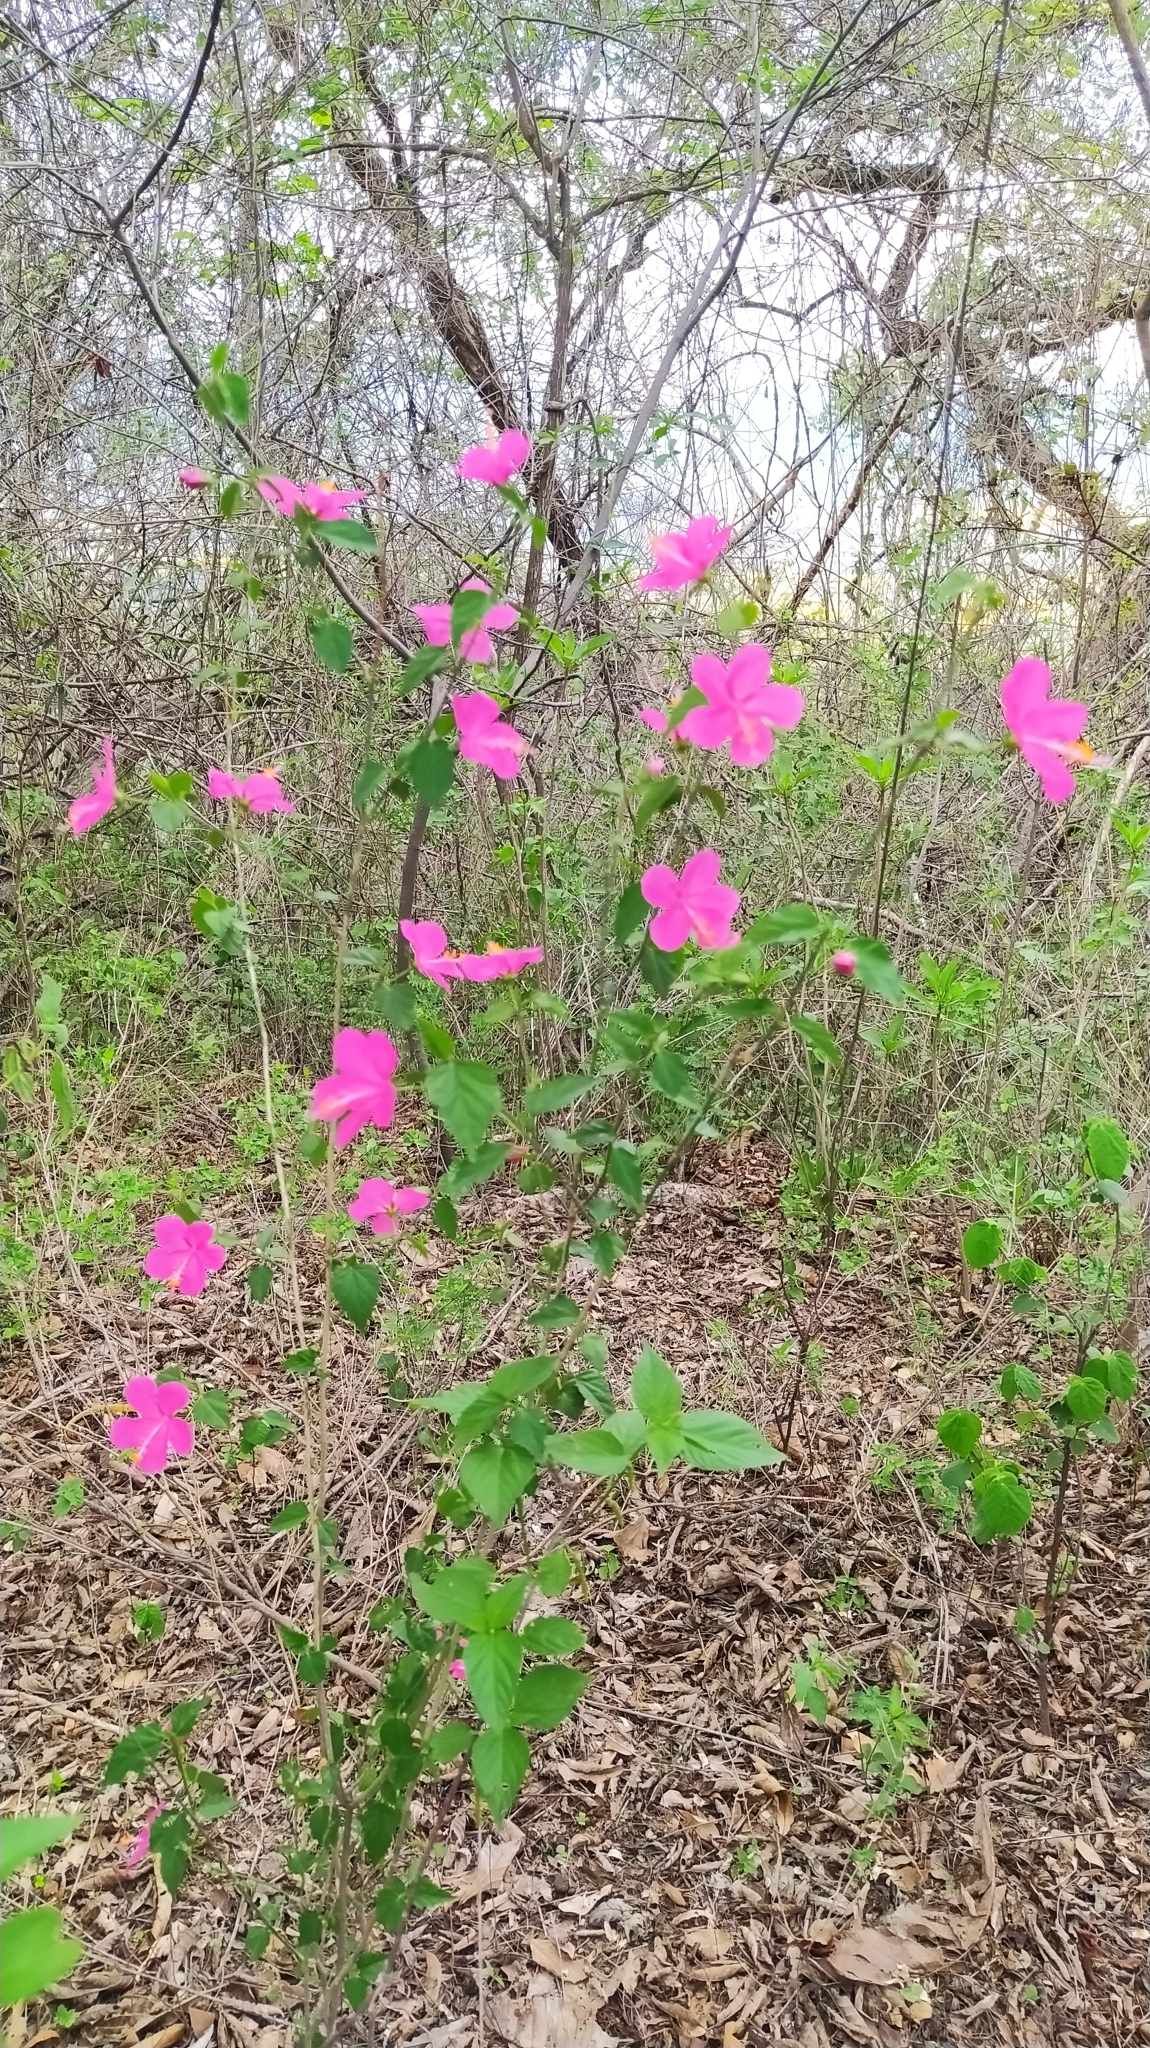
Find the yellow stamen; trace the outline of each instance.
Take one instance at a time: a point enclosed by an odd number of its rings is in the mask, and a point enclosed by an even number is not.
[[[1068,761],[1080,765],[1085,765],[1095,758],[1095,750],[1087,743],[1083,741],[1069,743],[1061,750]]]

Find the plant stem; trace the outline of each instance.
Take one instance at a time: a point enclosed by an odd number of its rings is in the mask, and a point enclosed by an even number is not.
[[[1063,1439],[1062,1461],[1052,1523],[1044,1598],[1043,1631],[1043,1649],[1039,1669],[1039,1731],[1048,1737],[1050,1733],[1049,1688],[1048,1672],[1053,1649],[1055,1618],[1055,1589],[1067,1491],[1072,1458],[1072,1439],[1068,1436]]]

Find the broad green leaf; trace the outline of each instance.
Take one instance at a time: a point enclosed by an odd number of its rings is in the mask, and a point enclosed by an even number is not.
[[[640,839],[657,816],[680,800],[683,793],[683,785],[675,775],[665,775],[651,781],[636,809],[633,828],[636,840]],[[646,910],[650,915],[650,905]]]
[[[962,1250],[967,1266],[973,1271],[985,1270],[996,1263],[1003,1248],[1004,1239],[1001,1227],[992,1221],[982,1220],[969,1225],[962,1235]]]
[[[548,1553],[536,1564],[534,1576],[540,1591],[548,1598],[558,1598],[566,1589],[572,1576],[572,1563],[570,1553],[562,1548]]]
[[[731,638],[744,631],[748,631],[756,625],[761,615],[759,604],[752,600],[745,598],[732,601],[721,610],[715,620],[716,629],[724,637]]]
[[[332,1292],[339,1306],[361,1332],[366,1329],[375,1308],[382,1282],[380,1270],[373,1263],[361,1261],[336,1261],[331,1270]]]
[[[309,1509],[307,1501],[299,1500],[288,1504],[273,1516],[268,1524],[269,1534],[278,1535],[304,1525],[308,1521]]]
[[[428,678],[442,671],[448,664],[447,651],[441,647],[428,645],[417,650],[406,663],[397,680],[396,693],[398,701],[406,698]]]
[[[685,1441],[680,1418],[676,1417],[672,1422],[664,1424],[648,1423],[645,1434],[646,1446],[659,1472],[665,1472],[676,1459],[684,1454]]]
[[[332,546],[344,546],[365,554],[375,555],[378,551],[376,539],[370,530],[361,522],[351,519],[338,519],[319,522],[316,536]]]
[[[1083,1423],[1092,1423],[1106,1412],[1107,1388],[1098,1380],[1084,1374],[1074,1376],[1068,1381],[1064,1397],[1076,1421]]]
[[[356,811],[364,812],[387,779],[387,770],[384,765],[374,760],[368,759],[363,762],[357,773],[352,791],[352,803]]]
[[[535,1475],[536,1464],[527,1451],[513,1443],[498,1444],[489,1441],[474,1447],[462,1461],[459,1473],[460,1483],[495,1527],[500,1527]]]
[[[528,1623],[521,1633],[521,1639],[528,1654],[535,1656],[564,1657],[575,1654],[585,1646],[587,1636],[579,1626],[562,1616],[541,1616]]]
[[[495,1567],[485,1560],[465,1556],[442,1571],[431,1582],[412,1575],[410,1582],[413,1598],[425,1613],[440,1623],[468,1628],[476,1625],[482,1616]]]
[[[415,1025],[418,1005],[417,993],[411,984],[405,981],[379,984],[373,989],[370,998],[371,1006],[379,1014],[397,1031],[407,1031]]]
[[[52,1812],[40,1814],[0,1817],[0,1883],[6,1883],[19,1868],[69,1836],[81,1822],[83,1815]]]
[[[476,1632],[490,1635],[506,1631],[517,1618],[531,1585],[531,1578],[528,1573],[520,1572],[496,1587],[488,1596]]]
[[[514,1694],[510,1717],[516,1725],[541,1730],[555,1729],[569,1715],[591,1682],[591,1674],[577,1671],[563,1664],[548,1663],[535,1667],[522,1677]]]
[[[860,937],[850,940],[849,945],[855,956],[855,978],[870,992],[893,1004],[899,1004],[904,1000],[906,992],[905,985],[887,947],[882,941],[872,937]]]
[[[322,665],[334,674],[344,675],[350,664],[354,648],[353,633],[345,621],[333,615],[324,613],[311,621],[309,635],[314,652]]]
[[[5,1915],[0,1942],[0,2007],[16,2006],[37,1997],[73,1970],[83,1953],[83,1944],[77,1939],[63,1935],[63,1916],[56,1908],[40,1907]]]
[[[1138,1380],[1138,1370],[1134,1359],[1125,1351],[1114,1351],[1109,1354],[1106,1360],[1109,1389],[1112,1396],[1123,1401],[1131,1400],[1137,1390]]]
[[[636,1407],[648,1423],[665,1428],[677,1423],[682,1411],[683,1392],[680,1380],[653,1349],[645,1348],[640,1354],[633,1369],[631,1392]]]
[[[580,1074],[558,1076],[532,1086],[525,1091],[523,1098],[523,1111],[532,1116],[552,1114],[579,1100],[598,1085],[597,1077]]]
[[[982,1419],[972,1410],[961,1408],[953,1408],[946,1411],[940,1416],[936,1425],[936,1432],[943,1445],[959,1460],[967,1460],[981,1439],[983,1428]]]
[[[451,644],[455,654],[459,654],[463,635],[481,624],[484,617],[500,600],[488,590],[462,588],[451,601]]]
[[[166,1889],[174,1896],[178,1894],[186,1874],[189,1860],[191,1835],[191,1822],[188,1814],[177,1808],[168,1808],[160,1813],[151,1824],[149,1849],[158,1856],[160,1878]]]
[[[133,1601],[131,1611],[133,1625],[146,1640],[159,1642],[163,1638],[166,1628],[166,1618],[162,1606],[154,1602],[139,1602]]]
[[[554,1464],[592,1476],[613,1476],[625,1470],[631,1462],[633,1453],[624,1447],[618,1438],[602,1426],[568,1434],[555,1434],[547,1440],[547,1454]]]
[[[431,809],[438,808],[450,789],[455,775],[456,753],[443,739],[423,737],[402,755],[402,764],[419,798]]]
[[[831,1066],[839,1066],[842,1062],[842,1054],[834,1038],[819,1019],[805,1014],[795,1014],[790,1019],[792,1029],[809,1044],[818,1057]]]
[[[559,1367],[557,1359],[549,1355],[536,1355],[525,1359],[510,1361],[495,1370],[488,1382],[488,1391],[508,1402],[514,1401],[535,1390],[554,1376]]]
[[[1004,1400],[1021,1400],[1032,1402],[1041,1400],[1043,1391],[1041,1380],[1029,1369],[1020,1365],[1012,1365],[1005,1368],[998,1381],[999,1391]]]
[[[805,903],[791,903],[755,919],[745,936],[746,942],[756,945],[794,945],[810,943],[819,937],[824,922],[815,910]]]
[[[605,1172],[607,1180],[616,1187],[630,1207],[636,1210],[643,1208],[644,1188],[642,1163],[634,1147],[623,1141],[616,1141],[611,1147],[606,1159]]]
[[[525,1779],[530,1763],[530,1750],[526,1739],[518,1729],[512,1727],[488,1728],[478,1738],[471,1752],[472,1777],[477,1792],[488,1808],[494,1821],[499,1824],[507,1818]]]
[[[416,1010],[416,1024],[421,1040],[432,1059],[438,1061],[452,1061],[455,1049],[455,1042],[451,1034],[426,1012]]]
[[[477,1062],[450,1060],[430,1069],[425,1080],[425,1092],[451,1135],[466,1153],[474,1153],[482,1143],[492,1120],[501,1108],[502,1099],[498,1081],[490,1066]]]
[[[640,972],[644,981],[657,996],[666,995],[681,973],[686,957],[685,949],[669,952],[655,946],[648,935],[643,941],[639,955]]]
[[[713,1471],[735,1471],[785,1462],[783,1455],[758,1429],[738,1416],[722,1411],[701,1410],[688,1412],[682,1419],[683,1460],[694,1469]]]
[[[247,1278],[248,1292],[253,1303],[261,1304],[267,1300],[271,1293],[274,1280],[274,1267],[262,1262],[254,1265],[248,1270]]]
[[[476,1635],[469,1638],[463,1652],[463,1659],[470,1695],[481,1718],[490,1726],[500,1726],[508,1720],[511,1703],[515,1695],[524,1653],[521,1638],[504,1629],[496,1633]]]
[[[476,1187],[484,1183],[503,1167],[512,1148],[509,1143],[488,1143],[480,1146],[474,1154],[457,1158],[437,1183],[440,1192],[455,1201],[461,1200]]]
[[[58,1054],[53,1060],[49,1074],[49,1084],[56,1107],[62,1131],[66,1134],[73,1129],[77,1116],[77,1109],[68,1071]]]
[[[189,1412],[194,1423],[215,1430],[227,1430],[231,1425],[231,1414],[227,1394],[222,1390],[210,1389],[197,1396]]]
[[[1006,1476],[993,1479],[977,1497],[970,1531],[975,1541],[985,1543],[1019,1533],[1028,1524],[1033,1508],[1033,1499],[1028,1489],[1016,1478]]]
[[[1084,1140],[1088,1161],[1095,1178],[1121,1182],[1126,1174],[1130,1161],[1129,1145],[1119,1125],[1113,1119],[1096,1119],[1086,1125]]]
[[[189,1701],[177,1703],[170,1711],[168,1719],[168,1731],[178,1739],[186,1739],[194,1730],[209,1705],[207,1698],[197,1698]]]
[[[528,1327],[547,1329],[562,1329],[570,1327],[579,1320],[581,1311],[573,1298],[565,1294],[560,1294],[543,1303],[527,1317]]]
[[[150,1722],[128,1732],[115,1746],[105,1766],[103,1780],[106,1785],[124,1784],[131,1774],[144,1775],[156,1761],[164,1742],[164,1730],[158,1723]]]
[[[618,944],[626,944],[643,928],[651,914],[651,909],[643,895],[640,882],[633,882],[625,888],[616,906],[612,925],[613,937]]]
[[[419,1877],[411,1889],[411,1904],[414,1910],[422,1912],[452,1901],[454,1895],[449,1890],[437,1885],[428,1877]]]
[[[696,1110],[702,1107],[702,1099],[684,1060],[672,1050],[664,1049],[655,1056],[650,1069],[650,1079],[654,1087],[667,1098],[689,1109]]]

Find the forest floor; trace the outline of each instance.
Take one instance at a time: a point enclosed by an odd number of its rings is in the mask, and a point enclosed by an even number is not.
[[[988,1553],[943,1526],[912,1485],[913,1461],[937,1449],[932,1419],[1027,1353],[1018,1322],[963,1306],[952,1224],[925,1203],[899,1223],[862,1214],[858,1271],[808,1262],[807,1286],[821,1285],[821,1341],[783,1466],[747,1475],[647,1478],[619,1516],[595,1507],[583,1546],[592,1596],[563,1603],[587,1631],[593,1683],[571,1722],[535,1743],[535,1764],[513,1819],[497,1835],[456,1812],[441,1873],[457,1902],[410,1925],[396,1972],[339,2039],[418,2048],[607,2048],[611,2041],[751,2048],[760,2043],[1122,2044],[1150,2039],[1144,1988],[1150,1915],[1145,1661],[1147,1465],[1137,1442],[1084,1462],[1071,1500],[1079,1563],[1054,1635],[1050,1737],[1039,1732],[1033,1657],[1012,1634],[1020,1546]],[[285,1402],[277,1301],[252,1307],[235,1257],[197,1302],[161,1299],[145,1314],[131,1285],[60,1280],[33,1343],[9,1347],[6,1515],[32,1532],[6,1559],[3,1808],[80,1807],[89,1821],[47,1864],[42,1899],[62,1904],[87,1953],[58,1996],[14,2017],[12,2048],[62,2040],[99,2048],[289,2048],[294,1991],[284,1957],[252,1961],[242,1945],[249,1909],[232,1886],[194,1871],[174,1905],[151,1860],[126,1870],[122,1858],[151,1798],[141,1785],[101,1789],[105,1758],[123,1731],[197,1695],[211,1701],[194,1736],[194,1758],[224,1775],[240,1804],[217,1838],[261,1898],[279,1890],[285,1825],[277,1767],[313,1750],[314,1732],[272,1619],[304,1617],[310,1589],[302,1532],[270,1540],[267,1518],[301,1488],[295,1437],[231,1472],[205,1460],[144,1482],[107,1451],[105,1420],[127,1374],[177,1363],[195,1383],[244,1389],[254,1408]],[[758,1148],[699,1156],[688,1182],[663,1188],[595,1311],[619,1367],[647,1340],[677,1369],[691,1401],[736,1407],[774,1434],[788,1370],[771,1359],[790,1329],[778,1291],[778,1205],[774,1161]],[[394,1587],[404,1548],[427,1527],[426,1452],[356,1335],[347,1332],[331,1379],[330,1501],[352,1576],[332,1585],[331,1622],[345,1664],[370,1672],[387,1641],[366,1629],[371,1600]],[[816,1642],[873,1687],[900,1685],[929,1729],[929,1747],[907,1759],[925,1787],[882,1822],[868,1817],[858,1729],[833,1710],[824,1728],[790,1702],[790,1667]],[[408,1264],[416,1316],[466,1255],[438,1239]],[[512,1297],[471,1348],[471,1377],[520,1352]],[[544,1198],[487,1193],[525,1241],[548,1234]],[[580,1482],[555,1478],[542,1486],[530,1520],[543,1546]],[[132,1632],[131,1600],[161,1603],[167,1632],[151,1647]],[[85,1505],[54,1521],[52,1498],[68,1473],[84,1477]],[[345,1667],[334,1672],[334,1703],[362,1708],[370,1687]],[[876,1488],[874,1445],[895,1445],[908,1462]],[[458,1376],[431,1345],[418,1376],[426,1389]],[[1027,1599],[1039,1607],[1043,1564],[1027,1554]]]

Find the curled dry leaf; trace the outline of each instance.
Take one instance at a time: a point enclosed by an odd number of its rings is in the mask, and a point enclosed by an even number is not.
[[[837,1941],[827,1960],[828,1965],[840,1978],[853,1983],[883,1985],[903,1984],[918,1976],[932,1974],[946,1967],[946,1958],[943,1952],[908,1936],[896,1934],[879,1927],[863,1926],[851,1930]]]
[[[468,1903],[481,1892],[498,1891],[522,1844],[523,1835],[511,1822],[504,1827],[504,1839],[482,1845],[478,1852],[475,1867],[461,1877],[454,1889],[456,1905]]]
[[[641,1512],[619,1530],[614,1538],[616,1550],[629,1562],[637,1564],[647,1562],[652,1525],[646,1515]]]
[[[954,1790],[962,1780],[975,1750],[975,1745],[971,1744],[955,1759],[934,1755],[927,1758],[923,1767],[930,1792],[941,1794]]]
[[[544,1937],[533,1937],[529,1944],[531,1956],[539,1967],[561,1981],[570,1984],[583,1982],[589,1974],[589,1964],[583,1959],[565,1954],[554,1940]]]
[[[719,1961],[728,1955],[733,1945],[733,1935],[729,1930],[710,1927],[687,1930],[684,1941],[704,1960],[714,1962]]]

